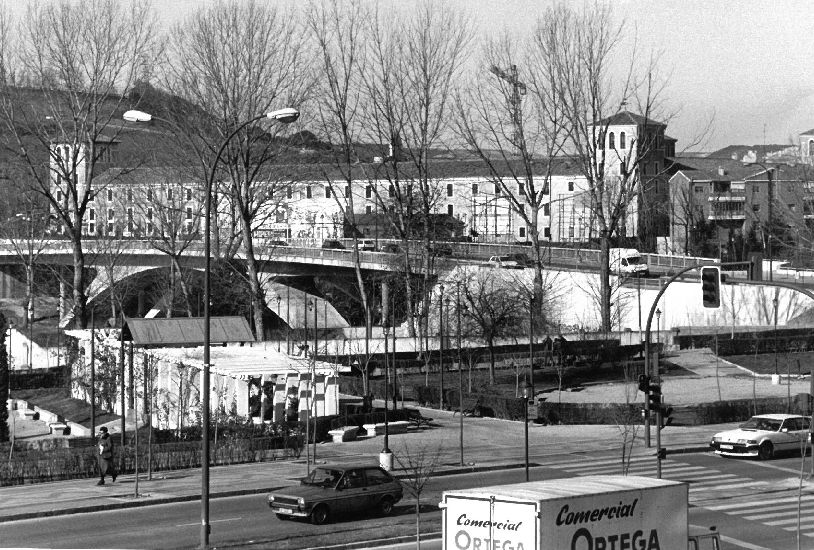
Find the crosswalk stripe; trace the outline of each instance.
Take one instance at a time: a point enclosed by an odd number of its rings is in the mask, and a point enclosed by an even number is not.
[[[789,497],[774,499],[770,499],[758,501],[752,500],[744,502],[722,504],[720,505],[706,506],[705,508],[715,511],[735,510],[740,508],[745,509],[777,504],[790,503],[798,501],[795,495],[794,497]],[[801,497],[802,502],[814,500],[814,495],[809,495]]]
[[[796,512],[798,506],[796,502],[782,505],[773,505],[763,513],[758,513],[760,510],[749,511],[743,512],[751,515],[741,516],[745,519],[768,519],[776,517],[786,516],[790,512]],[[802,513],[814,513],[814,502],[801,502],[800,507]]]

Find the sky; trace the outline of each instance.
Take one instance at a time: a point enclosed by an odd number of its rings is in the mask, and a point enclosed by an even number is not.
[[[658,54],[660,75],[668,81],[663,97],[667,111],[674,113],[668,122],[667,134],[678,139],[677,150],[682,151],[706,135],[704,140],[695,150],[712,151],[730,144],[755,145],[766,143],[794,143],[799,133],[814,128],[814,73],[811,69],[814,52],[814,3],[788,0],[762,1],[706,0],[613,0],[613,15],[624,22],[624,46],[629,49],[635,42],[638,52],[653,52]],[[507,29],[522,34],[529,32],[551,2],[547,0],[437,0],[444,1],[469,14],[478,26],[477,34],[487,35]],[[153,0],[153,5],[166,28],[214,0]],[[409,6],[412,0],[380,0],[381,5]],[[567,0],[570,4],[581,5],[582,0]]]

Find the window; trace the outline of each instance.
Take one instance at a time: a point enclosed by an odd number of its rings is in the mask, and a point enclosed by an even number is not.
[[[543,206],[543,215],[546,216],[550,216],[550,203],[545,203]]]
[[[619,141],[620,149],[626,149],[626,136],[625,132],[620,132]]]
[[[544,230],[544,238],[550,238],[551,236],[551,228],[549,227],[545,227]]]
[[[373,194],[373,189],[372,185],[368,185],[366,187],[365,196],[367,199],[372,198]]]
[[[95,234],[96,232],[96,216],[95,209],[90,209],[89,212],[89,221],[88,228],[89,234]]]
[[[660,163],[657,161],[655,161],[653,167],[654,165],[654,172],[652,172],[656,175],[658,175],[660,171]]]
[[[306,198],[311,199],[312,197],[312,189],[310,185],[309,185],[307,186],[306,187]]]
[[[193,220],[192,208],[187,206],[186,211],[185,227],[187,235],[192,233]]]
[[[498,183],[497,182],[494,186],[494,194],[496,195],[500,195],[501,191],[500,184]]]
[[[128,206],[127,211],[127,231],[132,234],[133,230],[134,230],[133,215],[133,208]]]
[[[168,187],[167,190],[167,199],[168,201],[172,201],[173,199],[173,191],[172,187]]]
[[[396,193],[395,186],[391,184],[389,187],[388,192],[389,196],[391,197],[395,197]]]
[[[114,232],[115,213],[113,209],[108,209],[107,214],[107,233],[112,235]]]
[[[107,200],[108,202],[112,202],[113,200],[113,193],[112,189],[108,189],[107,192]]]
[[[447,209],[447,214],[450,216],[454,216],[454,205],[450,204],[448,204]]]
[[[192,192],[191,188],[186,188],[185,191],[186,197],[186,201],[191,201],[192,199]]]
[[[608,148],[611,149],[615,149],[615,136],[613,132],[608,133]]]
[[[453,185],[451,184],[447,184],[447,197],[453,197]]]
[[[370,468],[366,470],[366,474],[368,486],[385,484],[390,482],[391,478],[384,472],[377,468]]]
[[[519,237],[521,238],[525,238],[526,236],[526,228],[524,227],[520,227],[519,230]]]
[[[346,185],[345,188],[344,193],[344,197],[347,198],[351,196],[351,189],[350,185]]]
[[[796,212],[797,206],[796,208],[796,204],[791,203],[787,205],[790,212]]]
[[[63,192],[60,190],[58,190],[57,193],[57,201],[58,203],[62,203],[63,199]]]
[[[694,192],[697,193],[703,193],[704,191],[704,187],[701,185],[698,185],[694,186]]]
[[[330,186],[326,186],[325,189],[325,198],[331,198],[331,190]]]
[[[525,210],[526,204],[524,203],[520,203],[519,205],[519,209],[521,214],[525,214]]]
[[[604,139],[602,135],[596,137],[596,142],[597,150],[603,151],[604,149]]]
[[[569,226],[569,232],[568,230],[569,236],[568,234],[569,238],[573,238],[574,236],[574,226]]]
[[[148,188],[146,192],[147,201],[150,202],[152,202],[153,198],[152,188]]]
[[[276,223],[284,223],[286,220],[286,212],[281,210],[279,210],[275,212],[275,219]]]
[[[286,192],[287,199],[293,199],[293,187],[291,186],[290,185],[287,189],[287,194]]]
[[[523,182],[519,182],[518,185],[518,195],[521,195],[521,197],[524,193],[524,184]]]
[[[574,183],[575,182],[572,181],[568,182],[568,191],[574,191]]]
[[[153,232],[153,209],[149,206],[146,213],[147,224],[146,225],[146,233],[150,236]]]
[[[477,183],[473,183],[472,186],[472,195],[477,195],[479,191],[479,187]]]
[[[372,206],[370,205],[366,205],[366,212],[367,214],[371,214],[372,212]]]
[[[130,203],[132,203],[133,199],[133,194],[132,189],[128,189],[127,192],[127,201]]]

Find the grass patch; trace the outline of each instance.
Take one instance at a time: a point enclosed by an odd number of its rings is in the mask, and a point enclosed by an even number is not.
[[[735,355],[724,357],[728,361],[738,365],[758,374],[765,375],[775,374],[775,372],[781,375],[789,374],[793,376],[802,375],[808,375],[814,367],[814,351],[796,352],[774,353],[751,355]]]

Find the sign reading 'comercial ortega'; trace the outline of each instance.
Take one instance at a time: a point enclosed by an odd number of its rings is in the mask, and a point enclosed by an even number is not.
[[[511,500],[504,497],[488,499],[447,496],[444,520],[444,549],[449,550],[664,550],[687,548],[687,523],[686,506],[677,508],[675,504],[686,500],[686,489],[678,485],[653,491],[639,490],[538,500]]]

